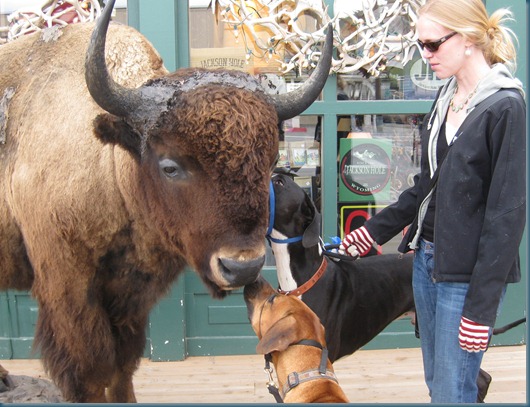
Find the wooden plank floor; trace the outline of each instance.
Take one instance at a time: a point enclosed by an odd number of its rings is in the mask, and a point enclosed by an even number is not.
[[[266,389],[267,376],[263,370],[264,364],[263,356],[256,355],[238,356],[192,357],[180,362],[153,362],[143,359],[134,379],[136,394],[139,403],[274,403],[274,399]],[[423,378],[421,351],[417,348],[392,350],[362,350],[335,363],[335,370],[341,385],[352,403],[425,403],[429,402]],[[527,403],[526,382],[526,345],[520,346],[496,347],[490,348],[484,356],[483,367],[493,378],[486,400],[487,403]],[[38,360],[2,360],[0,363],[14,375],[26,375],[34,377],[46,377]]]

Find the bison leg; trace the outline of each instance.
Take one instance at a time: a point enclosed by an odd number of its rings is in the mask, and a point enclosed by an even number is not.
[[[129,325],[125,327],[121,324],[115,327],[116,343],[116,368],[110,384],[107,390],[107,397],[109,402],[117,403],[130,402],[136,402],[134,391],[132,378],[138,366],[145,347],[145,330],[148,314],[143,315],[137,315],[129,321]]]
[[[93,403],[106,402],[105,389],[110,382],[115,368],[114,342],[108,318],[100,308],[88,306],[80,307],[71,296],[63,295],[61,301],[53,303],[51,307],[45,302],[39,300],[39,315],[36,328],[35,343],[41,351],[44,367],[52,379],[62,392],[65,399],[71,402],[86,402]]]
[[[67,310],[55,308],[53,313],[48,312],[44,303],[39,311],[39,321],[37,327],[36,343],[40,344],[45,366],[51,377],[62,391],[65,399],[75,402],[111,402],[115,403],[136,402],[132,379],[133,375],[137,368],[145,347],[145,329],[148,313],[144,311],[133,317],[129,314],[108,315],[101,307],[86,305],[77,316],[71,303]],[[64,330],[64,326],[72,326],[74,329]]]
[[[107,390],[107,398],[109,402],[114,403],[124,403],[122,402],[135,403],[136,399],[134,392],[132,377],[136,368],[132,371],[116,371]]]

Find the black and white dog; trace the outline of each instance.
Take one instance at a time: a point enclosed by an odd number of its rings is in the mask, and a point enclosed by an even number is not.
[[[274,194],[274,216],[273,227],[268,237],[275,257],[280,291],[300,295],[302,300],[319,316],[326,330],[326,337],[329,353],[329,357],[332,362],[344,356],[351,354],[369,342],[393,321],[406,313],[415,310],[412,291],[412,254],[389,254],[360,258],[354,261],[338,261],[328,260],[324,254],[320,234],[320,215],[308,195],[287,174],[277,174],[272,179]],[[309,290],[304,289],[312,284]]]

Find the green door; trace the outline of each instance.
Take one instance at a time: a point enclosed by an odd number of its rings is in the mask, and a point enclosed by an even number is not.
[[[38,307],[34,299],[33,300],[28,292],[10,290],[6,292],[0,292],[0,359],[38,358],[38,354],[32,353],[32,347],[34,334],[38,312]]]

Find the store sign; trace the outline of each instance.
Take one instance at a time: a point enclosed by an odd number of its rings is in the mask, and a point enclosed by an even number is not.
[[[191,66],[210,69],[215,69],[219,68],[230,69],[245,71],[249,70],[250,66],[246,59],[246,55],[243,48],[229,47],[223,48],[194,48],[190,50],[191,62]]]
[[[373,201],[374,199],[385,200],[389,199],[391,171],[391,157],[392,145],[390,141],[377,140],[371,139],[340,139],[340,173],[339,196],[339,201]]]

